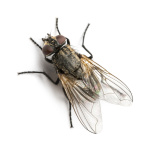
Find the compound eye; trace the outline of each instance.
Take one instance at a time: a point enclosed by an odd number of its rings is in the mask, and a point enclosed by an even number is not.
[[[57,35],[56,38],[58,43],[61,45],[64,43],[65,43],[66,38],[65,37],[61,35]]]
[[[45,45],[42,49],[42,51],[44,55],[48,55],[52,53],[53,52],[53,48],[51,46],[47,45]]]

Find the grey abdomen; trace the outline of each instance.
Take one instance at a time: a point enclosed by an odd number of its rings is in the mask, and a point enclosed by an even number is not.
[[[57,68],[61,69],[65,74],[71,74],[75,76],[77,78],[81,78],[82,74],[81,63],[79,58],[76,54],[74,50],[69,47],[71,46],[65,46],[53,57],[53,61]]]

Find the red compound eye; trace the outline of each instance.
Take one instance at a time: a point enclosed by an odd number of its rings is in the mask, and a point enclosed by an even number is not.
[[[48,55],[53,52],[53,48],[51,46],[47,45],[45,45],[42,50],[44,55]]]
[[[65,37],[61,35],[57,35],[56,38],[58,43],[61,45],[65,42],[66,38]]]

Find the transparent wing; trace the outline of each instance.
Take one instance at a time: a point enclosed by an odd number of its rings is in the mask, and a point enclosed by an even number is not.
[[[85,56],[86,55],[81,55],[82,67],[84,71],[84,73],[87,69],[88,67],[88,71],[90,68],[90,71],[85,73],[87,74],[94,74],[94,76],[100,81],[98,81],[100,85],[98,86],[101,88],[99,94],[101,99],[105,100],[111,103],[122,105],[129,105],[132,103],[133,99],[132,94],[128,87],[119,79],[110,73],[105,69],[101,66]],[[88,80],[89,77],[84,76],[83,79],[84,82],[85,80],[85,83],[90,84]]]
[[[82,80],[78,80],[73,77],[69,75],[62,74],[58,74],[66,93],[68,98],[71,103],[74,110],[79,120],[84,127],[84,128],[93,133],[97,133],[101,131],[102,125],[101,110],[99,101],[95,100],[98,98],[98,95],[93,92],[84,84]]]
[[[111,103],[122,105],[129,105],[132,103],[133,99],[131,92],[127,86],[119,79],[110,73],[105,69],[90,59],[83,55],[81,55],[81,67],[83,71],[82,79],[79,80],[72,76],[58,73],[58,75],[61,81],[66,93],[68,98],[71,103],[74,110],[79,120],[84,127],[89,131],[93,133],[97,133],[101,130],[102,126],[102,122],[100,104],[98,100],[99,99],[105,100]]]

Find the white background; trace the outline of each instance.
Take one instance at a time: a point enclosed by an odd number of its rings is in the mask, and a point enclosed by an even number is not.
[[[47,150],[51,149],[58,150],[78,150],[83,149],[87,150],[94,149],[108,150],[112,149],[119,150],[130,150],[136,149],[150,150],[150,107],[150,73],[149,68],[150,60],[150,4],[148,0],[107,0],[103,1],[99,0],[77,0],[73,1],[65,0],[26,0],[22,1],[18,0],[6,0],[0,2],[0,72],[0,150]],[[40,51],[29,39],[30,36],[42,45],[41,38],[46,36],[47,33],[54,33],[55,21],[55,17],[59,17],[59,27],[62,34],[70,39],[72,45],[77,46],[81,45],[81,38],[87,23],[91,23],[85,39],[85,45],[94,54],[94,60],[125,82],[132,91],[134,98],[134,104],[130,107],[116,106],[103,101],[102,100],[101,105],[103,120],[103,131],[99,134],[92,134],[85,130],[79,122],[73,112],[73,119],[74,129],[69,129],[68,103],[61,89],[61,84],[55,86],[42,75],[25,75],[17,76],[17,72],[22,71],[40,71],[45,70],[54,77],[55,72],[52,66],[44,62],[43,55]],[[82,48],[79,52],[88,55]]]

